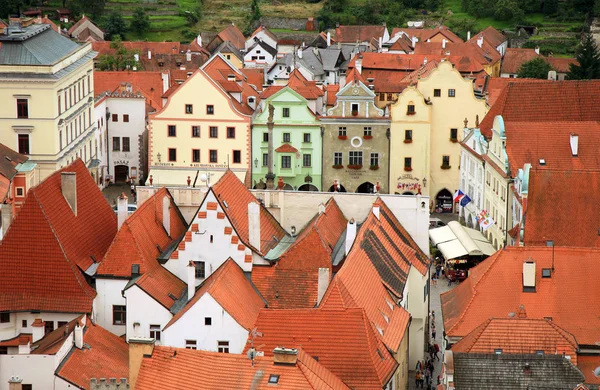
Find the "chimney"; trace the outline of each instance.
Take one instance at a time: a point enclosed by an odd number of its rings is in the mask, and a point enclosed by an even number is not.
[[[378,205],[374,205],[372,209],[373,214],[374,214],[379,221],[380,218],[380,206]]]
[[[151,60],[152,58],[152,54],[150,48],[148,51],[148,59]]]
[[[191,62],[192,58],[191,50],[187,49],[189,50],[186,53],[186,60],[187,62]]]
[[[346,254],[347,256],[350,251],[357,234],[357,227],[355,222],[353,218],[348,221],[347,226],[346,232],[345,247],[345,256]]]
[[[316,56],[318,56],[319,52],[317,47],[313,47],[313,54]]]
[[[482,35],[480,35],[477,40],[477,45],[481,48],[483,44],[483,41],[484,39]]]
[[[261,236],[260,233],[260,207],[259,203],[255,202],[249,202],[248,205],[248,228],[249,242],[256,250],[260,251]]]
[[[117,208],[118,226],[118,230],[120,229],[123,223],[124,223],[128,216],[128,198],[125,194],[124,192],[118,197],[117,202]]]
[[[8,389],[11,390],[22,390],[22,378],[16,375],[10,377],[9,382],[8,380],[9,385]]]
[[[578,156],[578,135],[574,133],[571,133],[570,136],[570,144],[572,155],[573,156],[575,157]]]
[[[523,263],[523,292],[535,292],[536,284],[536,267],[535,262],[530,259]]]
[[[135,53],[134,56],[134,60],[136,63],[139,62],[139,54]]]
[[[106,378],[90,378],[90,383],[89,390],[119,390],[130,389],[127,378],[121,378],[118,382],[116,378],[110,378],[108,383]]]
[[[196,42],[198,42],[198,46],[202,47],[202,37],[199,33],[198,36],[196,38]]]
[[[539,47],[535,47],[535,48],[534,50],[537,55],[541,54],[540,53],[540,49]]]
[[[383,42],[382,37],[379,37],[378,42],[378,47],[379,45],[378,49],[381,51],[383,44]]]
[[[423,65],[426,65],[428,61],[426,56],[425,58],[424,56]]]
[[[76,179],[76,172],[61,172],[61,190],[64,197],[75,215],[77,215],[77,202]]]
[[[445,49],[446,47],[447,41],[446,39],[442,39],[442,49]]]
[[[40,318],[36,318],[33,322],[31,326],[32,326],[32,343],[36,342],[44,337],[45,329],[45,324]]]
[[[330,47],[331,45],[331,35],[329,31],[327,33],[327,47]]]
[[[298,350],[294,348],[295,349],[290,349],[282,347],[276,347],[273,351],[273,360],[274,364],[289,365],[296,365],[298,354]]]
[[[358,73],[361,74],[362,72],[362,54],[359,54],[355,62],[355,67]]]
[[[187,266],[187,279],[188,301],[192,299],[195,294],[196,279],[195,274],[196,268],[194,262],[190,260]]]
[[[418,41],[418,38],[415,36],[413,36],[412,39],[412,47],[414,48],[416,45]]]
[[[129,381],[131,389],[135,389],[135,386],[140,367],[142,363],[142,360],[145,355],[152,355],[155,343],[155,339],[151,338],[135,338],[133,337],[129,339]]]
[[[12,205],[10,204],[2,204],[1,209],[2,236],[3,238],[6,234],[11,224],[12,220]]]
[[[77,323],[74,330],[74,341],[76,348],[81,349],[83,348],[83,327],[82,325],[81,327],[79,323]]]
[[[299,48],[297,52],[297,55],[299,59],[302,59],[302,48]]]
[[[330,279],[330,272],[329,268],[319,268],[318,271],[318,287],[317,306],[319,305],[329,285]]]
[[[163,226],[169,236],[170,236],[170,199],[168,196],[164,196],[162,202],[162,212]]]
[[[469,30],[467,33],[467,40],[468,42],[471,38],[471,33]]]

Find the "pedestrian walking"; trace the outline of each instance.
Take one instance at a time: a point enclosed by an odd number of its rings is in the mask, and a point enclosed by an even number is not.
[[[431,372],[428,370],[426,370],[425,375],[425,381],[426,389],[430,389],[431,381]]]
[[[416,367],[415,370],[418,371],[422,370],[424,369],[424,365],[423,365],[422,361],[417,361]]]
[[[433,325],[435,328],[435,312],[436,311],[432,310],[430,316],[430,321]]]
[[[423,374],[420,370],[416,372],[416,376],[415,381],[417,389],[418,387],[423,388]]]
[[[429,357],[427,365],[429,365],[432,358],[433,360],[435,352],[433,345],[430,343],[428,348],[429,356],[431,357]]]
[[[437,278],[436,274],[433,274],[431,278],[432,282],[432,284],[435,288],[437,285]]]
[[[453,279],[451,275],[448,275],[448,287],[450,287],[452,285]]]
[[[436,343],[434,344],[435,354],[435,359],[440,360],[440,358],[438,354],[440,353],[440,348],[438,344]]]
[[[431,326],[432,338],[434,341],[436,337],[436,332],[435,321],[434,321]]]

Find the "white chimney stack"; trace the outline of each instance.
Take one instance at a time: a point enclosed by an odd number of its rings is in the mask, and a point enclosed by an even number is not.
[[[331,35],[329,31],[327,33],[327,47],[331,46]]]
[[[195,294],[196,280],[196,276],[195,278],[196,273],[196,269],[195,265],[193,261],[189,261],[189,262],[187,266],[187,292],[188,290],[187,297],[188,301],[192,299]]]
[[[45,322],[43,322],[39,317],[32,322],[32,343],[36,342],[44,337],[45,329]]]
[[[414,48],[416,45],[418,41],[418,38],[415,36],[413,36],[412,39],[412,47]]]
[[[345,256],[346,254],[347,256],[350,251],[356,237],[357,233],[357,226],[354,220],[355,219],[350,219],[347,224],[346,234],[345,245]]]
[[[302,59],[302,48],[299,48],[297,52],[297,54],[298,58]]]
[[[118,230],[120,229],[123,223],[124,223],[128,216],[128,197],[126,196],[124,192],[118,197],[117,202],[117,210],[118,226]]]
[[[75,215],[77,216],[77,202],[76,179],[76,172],[61,172],[61,190],[64,197]]]
[[[467,40],[468,42],[471,38],[471,33],[469,30],[467,33]]]
[[[355,67],[357,71],[359,74],[362,73],[362,54],[359,54],[355,62]]]
[[[446,39],[442,39],[442,48],[445,49],[446,47],[447,41]]]
[[[319,268],[318,271],[318,288],[317,305],[319,305],[329,285],[330,279],[330,272],[329,268]]]
[[[152,54],[150,48],[148,51],[148,59],[151,60],[152,58]]]
[[[256,250],[260,251],[261,244],[260,225],[260,205],[256,202],[249,202],[248,205],[248,226],[249,242]]]
[[[578,135],[574,133],[571,133],[570,136],[570,144],[572,155],[573,157],[578,156]]]
[[[186,60],[187,62],[191,62],[192,58],[191,50],[187,49],[189,50],[186,53]]]
[[[537,55],[541,54],[540,53],[540,49],[539,47],[535,47],[535,48],[534,50]]]
[[[170,236],[170,200],[168,196],[165,196],[162,201],[163,225],[164,228],[169,236]]]
[[[6,234],[12,222],[12,205],[10,204],[2,204],[1,208],[1,212],[2,230],[1,229],[2,237],[1,235],[2,239]]]
[[[200,47],[202,47],[202,38],[200,34],[198,34],[197,38],[197,42]]]
[[[374,214],[379,221],[380,218],[380,206],[378,205],[374,205],[372,209],[373,214]]]
[[[536,266],[535,262],[531,261],[527,261],[523,263],[523,287],[524,291],[527,290],[531,290],[535,291],[536,283]]]
[[[74,341],[76,348],[81,349],[83,348],[83,326],[81,326],[77,323],[74,330]]]
[[[477,45],[481,48],[483,44],[483,41],[484,39],[482,35],[480,35],[477,40]]]

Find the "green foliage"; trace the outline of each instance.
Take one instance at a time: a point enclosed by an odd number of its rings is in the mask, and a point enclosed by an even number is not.
[[[555,15],[558,10],[558,0],[545,0],[543,3],[542,12],[546,15]]]
[[[130,24],[130,29],[140,35],[144,34],[149,30],[150,26],[150,20],[144,9],[142,7],[138,7],[134,12]]]
[[[474,19],[470,18],[453,18],[447,21],[447,25],[451,30],[453,32],[466,41],[468,31],[474,32],[476,31],[476,23]]]
[[[120,37],[116,35],[110,45],[113,52],[110,54],[100,55],[98,66],[101,71],[121,71],[133,68],[135,66],[139,71],[141,64],[136,59],[136,54],[140,55],[137,51],[129,50],[125,48],[121,41]]]
[[[522,78],[547,79],[549,71],[553,70],[551,66],[544,58],[539,57],[532,60],[521,65],[518,71],[518,77]]]
[[[199,22],[202,18],[202,9],[201,5],[197,5],[192,11],[187,10],[183,12],[183,16],[185,16],[189,26],[192,27]]]
[[[26,7],[24,0],[0,0],[0,17],[5,18],[14,15],[19,15],[22,10]]]
[[[494,17],[499,20],[513,20],[518,22],[522,20],[524,15],[524,11],[520,7],[518,3],[514,0],[498,0],[495,7],[494,12]]]
[[[324,5],[319,14],[319,19],[322,23],[321,28],[333,27],[337,23],[345,25],[358,24],[380,24],[384,22],[390,27],[397,26],[402,26],[406,21],[410,12],[414,14],[417,10],[412,7],[422,7],[426,4],[437,7],[441,4],[441,0],[366,0],[365,2],[354,5],[350,5],[347,0],[326,0]]]
[[[587,33],[577,50],[577,54],[576,58],[578,62],[578,65],[570,64],[570,70],[567,76],[569,80],[600,79],[600,53],[592,35]]]
[[[114,37],[118,35],[120,38],[124,38],[127,28],[126,23],[121,13],[115,10],[110,13],[106,19],[104,26],[105,27],[105,31],[109,36],[111,40],[114,40]]]

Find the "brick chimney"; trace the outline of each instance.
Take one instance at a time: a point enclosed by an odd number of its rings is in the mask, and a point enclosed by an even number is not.
[[[8,380],[9,385],[8,389],[11,390],[22,390],[22,378],[16,375],[10,377],[9,382]]]
[[[347,224],[346,234],[345,245],[345,253],[347,256],[355,240],[357,232],[357,227],[355,222],[354,219],[350,219]]]
[[[128,216],[128,198],[125,194],[124,191],[119,197],[117,200],[117,209],[118,225],[118,229],[120,229],[123,223],[124,223]]]
[[[168,196],[164,196],[162,202],[162,214],[163,214],[162,218],[163,226],[169,236],[170,236],[170,200]]]
[[[260,221],[260,205],[256,202],[249,202],[248,205],[248,228],[249,244],[259,251],[261,246]]]
[[[133,338],[133,337],[129,339],[129,381],[131,389],[135,389],[136,380],[142,363],[143,357],[146,355],[152,355],[155,343],[155,338]]]
[[[61,190],[64,197],[75,215],[77,215],[77,195],[76,176],[76,172],[61,172]]]
[[[2,236],[0,238],[3,238],[6,234],[12,222],[12,205],[8,204],[2,204],[1,209]]]
[[[298,356],[298,350],[294,348],[295,349],[289,349],[282,347],[278,347],[273,350],[273,360],[274,364],[289,365],[296,365]]]

